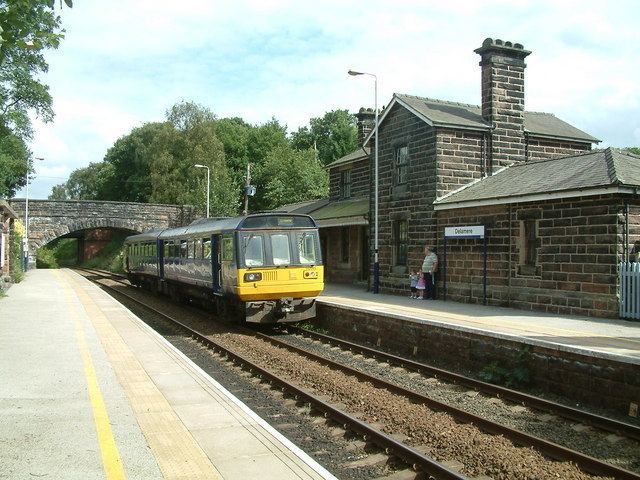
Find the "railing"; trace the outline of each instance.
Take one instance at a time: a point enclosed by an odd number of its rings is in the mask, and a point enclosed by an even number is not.
[[[622,318],[627,318],[640,319],[640,262],[621,262],[619,270],[620,299],[619,306],[619,316]]]

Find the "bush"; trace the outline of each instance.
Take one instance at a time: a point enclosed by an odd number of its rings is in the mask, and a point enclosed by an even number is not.
[[[54,269],[59,267],[55,254],[55,253],[51,248],[43,247],[38,250],[36,257],[36,268],[50,269],[48,268]]]
[[[24,272],[22,258],[22,240],[25,232],[23,224],[17,220],[13,223],[13,228],[10,233],[11,241],[10,249],[11,249],[10,255],[11,269],[11,278],[14,283],[18,283],[24,279]]]

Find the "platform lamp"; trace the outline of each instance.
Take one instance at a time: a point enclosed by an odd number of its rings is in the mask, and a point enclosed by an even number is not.
[[[349,70],[348,74],[352,76],[366,75],[374,78],[374,101],[375,123],[374,127],[375,139],[374,168],[374,254],[373,277],[373,294],[379,293],[379,234],[378,181],[379,174],[378,161],[378,122],[377,93],[378,89],[377,84],[377,76],[371,73]]]
[[[28,269],[29,253],[29,218],[28,214],[29,210],[29,175],[31,171],[31,166],[27,161],[26,186],[25,211],[25,234],[23,243],[24,263],[24,269],[25,273]],[[42,157],[35,157],[35,160],[42,161],[45,159]]]
[[[206,217],[209,218],[210,208],[210,169],[208,166],[199,164],[195,164],[194,167],[199,168],[205,168],[207,171],[207,177],[206,198]]]

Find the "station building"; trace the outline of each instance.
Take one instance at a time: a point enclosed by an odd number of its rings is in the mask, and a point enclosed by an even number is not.
[[[4,281],[10,281],[12,252],[11,251],[11,233],[13,229],[13,223],[17,216],[15,212],[5,200],[0,200],[0,289]]]
[[[406,294],[408,287],[408,272],[421,267],[425,243],[436,248],[441,264],[439,296],[443,295],[444,257],[444,231],[447,226],[483,225],[487,238],[486,300],[488,304],[563,313],[613,317],[618,315],[617,264],[633,256],[632,246],[640,237],[640,157],[614,149],[591,150],[600,140],[551,114],[525,111],[525,58],[531,53],[518,44],[487,38],[475,52],[480,55],[481,79],[481,105],[472,105],[396,93],[379,117],[379,254],[381,291]],[[374,154],[373,110],[361,109],[357,116],[362,147],[330,164],[330,198],[304,205],[307,212],[320,223],[328,281],[371,282],[373,239]],[[466,302],[483,302],[483,244],[474,239],[449,241],[446,266],[447,299]]]

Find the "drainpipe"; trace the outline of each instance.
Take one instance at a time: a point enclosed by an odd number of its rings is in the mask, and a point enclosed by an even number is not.
[[[629,262],[629,208],[629,204],[627,200],[625,200],[625,221],[624,244],[624,248],[623,250],[625,262]]]

